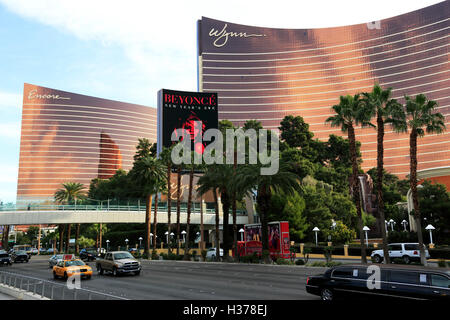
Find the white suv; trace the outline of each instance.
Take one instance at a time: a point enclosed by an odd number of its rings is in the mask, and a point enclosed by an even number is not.
[[[420,252],[418,243],[393,243],[388,245],[389,257],[391,259],[402,259],[404,263],[408,264],[412,261],[420,261]],[[376,263],[382,263],[384,255],[382,248],[381,250],[376,250],[372,251],[371,256],[372,261]],[[427,260],[430,256],[428,251],[425,247],[425,254]]]

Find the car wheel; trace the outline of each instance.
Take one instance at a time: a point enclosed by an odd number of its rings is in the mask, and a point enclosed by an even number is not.
[[[112,271],[112,275],[115,277],[118,275],[116,267],[113,267]]]
[[[377,255],[376,254],[373,258],[373,262],[378,264],[382,262],[382,260],[381,256]]]
[[[406,255],[402,257],[402,259],[405,264],[409,264],[410,263],[410,259],[408,255],[407,257]]]
[[[27,259],[26,262],[27,263],[30,261]]]
[[[136,271],[135,274],[136,276],[140,275],[140,271]]]
[[[103,270],[100,264],[99,266],[98,264],[97,268],[98,274],[103,275]]]
[[[59,278],[58,277],[55,271],[53,273],[53,278],[55,279]]]
[[[332,290],[325,288],[321,290],[321,299],[325,301],[330,301],[334,300],[334,295]]]
[[[68,278],[68,276],[66,272],[64,272],[64,277],[63,275],[64,280],[67,280]]]
[[[91,279],[91,275],[88,275],[87,278],[89,281]]]

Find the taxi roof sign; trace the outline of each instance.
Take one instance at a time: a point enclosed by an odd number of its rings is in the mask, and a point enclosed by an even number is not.
[[[73,254],[66,254],[63,256],[63,260],[73,260],[75,259],[75,255]]]

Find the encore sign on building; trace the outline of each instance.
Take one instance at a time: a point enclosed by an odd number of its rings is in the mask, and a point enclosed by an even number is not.
[[[207,130],[213,128],[218,128],[218,114],[217,93],[189,92],[161,89],[158,93],[158,103],[157,118],[158,132],[157,136],[158,154],[162,151],[162,147],[169,147],[174,143],[171,139],[172,133],[179,129],[184,129],[188,131],[192,142],[192,150],[197,152],[202,153],[207,144],[203,142],[195,144],[194,140],[197,135],[202,135]],[[199,122],[201,122],[201,127],[196,126]]]

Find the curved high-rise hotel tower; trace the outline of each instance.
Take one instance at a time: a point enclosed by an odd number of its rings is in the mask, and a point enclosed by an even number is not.
[[[331,115],[331,106],[338,103],[339,96],[371,90],[375,82],[393,89],[393,97],[403,102],[403,96],[424,93],[429,98],[437,101],[447,124],[450,120],[450,80],[449,57],[450,1],[441,3],[399,16],[369,23],[340,27],[313,29],[278,29],[241,25],[203,17],[198,23],[198,64],[199,90],[218,92],[219,106],[219,119],[229,119],[236,125],[241,125],[248,119],[260,120],[265,128],[277,128],[285,115],[302,115],[317,139],[327,140],[330,134],[342,135],[339,129],[325,124],[325,119]],[[418,170],[450,167],[450,129],[443,134],[439,135],[428,135],[418,140]],[[385,144],[385,169],[403,178],[409,173],[409,139],[407,134],[396,134],[386,127]],[[367,170],[376,166],[376,133],[375,129],[357,129],[357,138],[362,144],[363,170]]]
[[[109,178],[120,168],[127,170],[131,169],[138,138],[147,138],[152,142],[156,142],[156,109],[149,107],[98,98],[51,89],[25,83],[24,88],[17,200],[18,205],[27,205],[34,202],[53,201],[54,194],[63,182],[76,182],[83,183],[87,189],[93,178]]]

